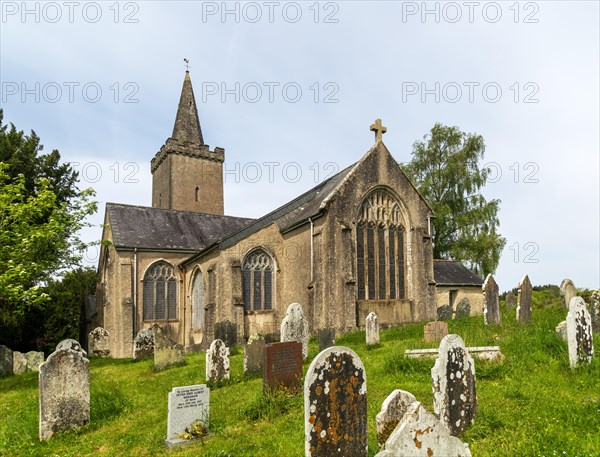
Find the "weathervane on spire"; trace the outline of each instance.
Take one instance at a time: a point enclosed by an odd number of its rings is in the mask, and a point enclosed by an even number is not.
[[[375,123],[370,126],[370,130],[374,132],[375,132],[375,138],[376,142],[382,141],[382,135],[387,132],[387,128],[382,125],[382,123],[381,119],[376,119]]]
[[[185,58],[182,60],[184,60],[186,68],[186,72],[189,72],[189,59]]]

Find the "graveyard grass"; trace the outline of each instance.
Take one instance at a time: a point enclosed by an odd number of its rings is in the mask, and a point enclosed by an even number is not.
[[[600,362],[598,355],[591,365],[573,370],[569,368],[567,345],[554,334],[554,327],[567,316],[556,295],[535,291],[533,299],[533,320],[530,326],[518,325],[513,312],[503,312],[501,325],[485,327],[481,316],[449,322],[449,332],[461,334],[467,346],[499,345],[506,358],[502,364],[486,364],[476,360],[477,389],[479,406],[476,422],[461,438],[470,444],[473,455],[478,457],[491,456],[597,456],[600,451]],[[186,365],[155,372],[151,360],[134,363],[128,360],[91,359],[91,423],[79,430],[63,433],[46,443],[38,442],[38,403],[37,372],[0,379],[0,455],[67,456],[99,455],[108,456],[150,456],[166,454],[164,444],[167,420],[167,395],[173,387],[204,383],[204,353],[186,355]],[[243,351],[234,350],[231,362],[231,380],[212,387],[210,397],[210,436],[201,442],[168,453],[179,456],[304,456],[303,396],[280,395],[266,398],[262,396],[262,378],[256,375],[248,379],[243,378]],[[438,346],[422,343],[423,325],[418,323],[381,331],[381,345],[366,348],[364,330],[340,336],[335,343],[355,349],[366,367],[368,395],[369,456],[377,452],[375,418],[383,401],[392,390],[399,388],[409,391],[431,411],[433,410],[430,371],[435,360],[404,359],[404,350]],[[309,356],[303,367],[305,371],[319,350],[314,337],[309,346]],[[600,349],[600,337],[594,337],[597,354]]]

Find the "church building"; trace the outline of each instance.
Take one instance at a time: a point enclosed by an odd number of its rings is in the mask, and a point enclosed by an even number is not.
[[[307,318],[311,335],[321,328],[334,327],[338,334],[363,326],[368,313],[374,310],[383,326],[436,319],[436,287],[430,228],[431,209],[392,156],[381,139],[385,129],[379,120],[371,126],[376,136],[374,145],[356,162],[284,205],[257,219],[224,216],[223,177],[224,148],[216,147],[212,150],[204,142],[190,77],[186,72],[172,135],[151,160],[152,182],[152,208],[107,202],[98,270],[96,323],[110,331],[110,348],[112,357],[130,357],[134,338],[138,331],[157,322],[169,337],[191,351],[205,348],[215,336],[215,327],[222,322],[233,323],[239,343],[255,332],[278,340],[280,324],[290,303],[300,303]]]

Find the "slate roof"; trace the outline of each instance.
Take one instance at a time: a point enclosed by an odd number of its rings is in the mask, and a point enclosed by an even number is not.
[[[136,248],[141,249],[199,251],[219,240],[238,231],[253,221],[252,219],[164,209],[111,203],[106,203],[106,210],[113,237],[113,242],[116,248]]]
[[[434,277],[437,285],[468,286],[481,286],[484,281],[463,265],[459,261],[449,260],[434,259]]]

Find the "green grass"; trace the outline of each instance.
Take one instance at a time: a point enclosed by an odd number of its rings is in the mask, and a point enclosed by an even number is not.
[[[600,456],[600,362],[597,356],[591,365],[574,370],[569,369],[566,343],[555,337],[554,328],[567,314],[553,300],[550,307],[544,297],[533,312],[533,323],[526,327],[515,322],[514,312],[504,313],[502,325],[485,327],[481,316],[448,323],[450,332],[460,334],[468,346],[499,345],[506,358],[501,364],[486,364],[476,361],[478,401],[479,405],[476,422],[462,437],[470,446],[474,456],[562,456]],[[0,379],[0,455],[63,456],[154,456],[166,453],[164,445],[167,415],[167,394],[173,387],[204,383],[204,354],[186,354],[186,364],[159,372],[153,370],[151,360],[133,363],[128,360],[91,359],[91,422],[80,430],[63,433],[46,443],[38,442],[38,405],[37,372]],[[178,456],[302,456],[304,447],[303,400],[301,396],[280,395],[264,398],[260,377],[243,378],[243,355],[241,350],[231,358],[232,381],[211,387],[210,422],[210,437],[202,442],[168,453]],[[375,417],[383,401],[392,390],[399,388],[412,392],[431,412],[432,400],[430,371],[434,360],[413,360],[403,358],[403,350],[436,346],[422,343],[422,323],[383,330],[379,347],[366,349],[363,331],[357,331],[338,337],[337,344],[352,347],[361,358],[367,370],[368,402],[369,456],[377,452]],[[314,338],[309,345],[309,359],[304,365],[304,371],[319,350]],[[596,348],[600,349],[600,339],[595,337]]]

